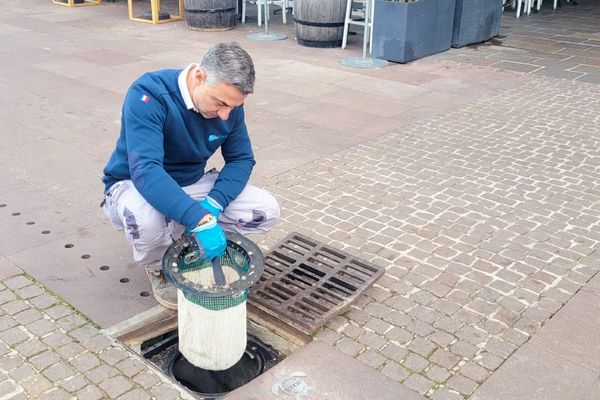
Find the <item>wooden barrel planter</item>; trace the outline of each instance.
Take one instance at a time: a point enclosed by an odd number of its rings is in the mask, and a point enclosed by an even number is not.
[[[348,0],[294,0],[294,10],[297,42],[301,45],[312,47],[328,48],[333,47],[341,47],[343,35],[344,22],[346,6]]]
[[[184,0],[184,6],[187,22],[190,29],[202,31],[224,31],[232,29],[235,24],[235,20],[236,0]]]

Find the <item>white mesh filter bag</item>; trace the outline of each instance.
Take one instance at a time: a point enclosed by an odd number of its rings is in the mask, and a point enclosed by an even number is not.
[[[244,354],[247,342],[246,319],[246,301],[232,307],[220,310],[210,310],[187,299],[184,295],[182,290],[178,289],[179,350],[188,361],[195,366],[204,369],[217,371],[229,368],[238,362]],[[184,272],[184,276],[190,281],[202,285],[211,285],[215,284],[212,267],[198,270]],[[233,268],[223,265],[222,267],[226,282],[230,283],[239,279],[239,273]]]

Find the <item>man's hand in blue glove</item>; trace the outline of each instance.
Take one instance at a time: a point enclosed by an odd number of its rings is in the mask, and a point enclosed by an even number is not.
[[[222,206],[215,200],[209,196],[205,196],[207,197],[199,203],[202,207],[208,211],[217,219],[219,215],[223,210]]]
[[[222,228],[217,223],[217,219],[213,216],[209,221],[198,226],[191,231],[195,238],[201,252],[203,252],[200,257],[211,260],[222,255],[226,248],[226,236]]]

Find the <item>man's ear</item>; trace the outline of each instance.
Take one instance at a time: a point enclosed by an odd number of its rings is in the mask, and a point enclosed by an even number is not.
[[[195,71],[195,76],[196,80],[200,83],[204,83],[204,82],[206,79],[206,74],[204,70],[200,67],[197,67]]]

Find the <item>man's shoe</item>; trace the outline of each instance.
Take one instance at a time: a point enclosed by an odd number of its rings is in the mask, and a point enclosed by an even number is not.
[[[151,284],[153,294],[157,302],[168,309],[177,310],[177,290],[174,285],[166,280],[162,270],[145,269]]]

